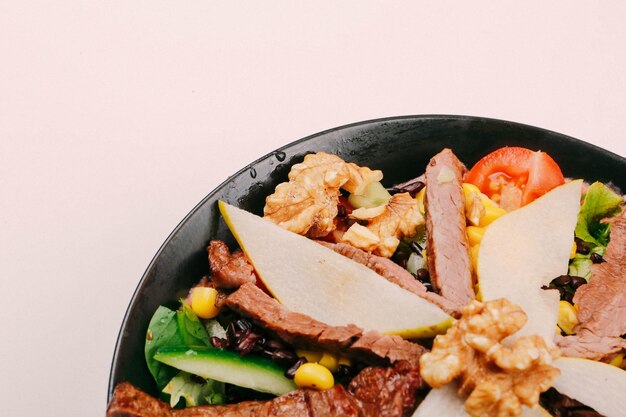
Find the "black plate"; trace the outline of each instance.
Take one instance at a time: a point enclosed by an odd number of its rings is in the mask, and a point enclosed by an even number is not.
[[[191,211],[166,240],[148,267],[132,298],[120,330],[111,368],[108,396],[109,400],[116,384],[125,380],[153,395],[159,394],[144,361],[145,334],[150,318],[159,305],[176,308],[178,299],[209,270],[205,248],[210,238],[224,239],[232,248],[235,243],[219,215],[216,202],[220,199],[247,210],[261,215],[265,197],[270,194],[278,183],[286,180],[290,165],[301,161],[306,153],[322,151],[336,154],[348,161],[384,171],[385,177],[383,183],[387,186],[412,178],[422,173],[429,159],[444,147],[450,147],[464,163],[470,166],[487,153],[502,146],[520,146],[547,151],[561,167],[565,176],[611,182],[626,191],[626,159],[595,146],[567,136],[535,127],[500,120],[463,116],[408,116],[373,120],[339,127],[316,134],[292,143],[259,159],[235,174],[213,191]]]

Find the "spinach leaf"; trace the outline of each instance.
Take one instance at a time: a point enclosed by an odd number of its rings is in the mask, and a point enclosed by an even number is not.
[[[183,338],[178,330],[177,313],[163,306],[159,306],[150,321],[147,332],[144,352],[148,368],[155,380],[159,389],[162,389],[179,371],[153,359],[154,355],[158,349],[164,346],[174,346],[183,345]]]
[[[189,305],[181,301],[182,306],[182,310],[177,311],[177,319],[179,332],[183,342],[182,344],[189,347],[198,346],[203,346],[212,347],[207,331]]]
[[[180,371],[153,359],[155,354],[161,347],[182,346],[191,347],[204,346],[212,348],[207,331],[193,311],[187,304],[181,301],[182,309],[178,311],[173,311],[163,306],[158,307],[149,324],[146,338],[146,342],[144,351],[147,365],[160,390]]]

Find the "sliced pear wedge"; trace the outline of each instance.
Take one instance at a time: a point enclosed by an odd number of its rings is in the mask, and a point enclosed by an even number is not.
[[[626,372],[620,368],[604,363],[585,359],[563,357],[556,361],[555,365],[561,372],[553,387],[562,394],[577,400],[593,409],[606,417],[626,417]]]
[[[354,324],[366,330],[376,330],[385,334],[394,334],[409,338],[431,337],[446,330],[452,322],[452,318],[437,306],[388,281],[366,267],[328,249],[307,238],[286,230],[260,217],[220,201],[219,207],[225,221],[264,284],[276,299],[290,309],[307,315],[322,322],[337,326]]]
[[[486,301],[504,297],[521,306],[528,316],[528,321],[525,327],[515,334],[510,340],[526,335],[537,334],[552,342],[558,314],[559,295],[556,290],[541,290],[542,286],[547,284],[557,276],[567,273],[569,256],[580,206],[581,181],[573,181],[556,188],[529,204],[505,215],[494,221],[486,230],[479,249],[477,265],[477,272],[482,299]]]
[[[432,417],[436,416],[455,417],[470,417],[468,413],[465,411],[464,400],[458,396],[456,384],[452,383],[440,388],[431,390],[426,397],[418,407],[411,417]],[[530,408],[523,406],[521,417],[552,417],[546,410],[539,406]]]

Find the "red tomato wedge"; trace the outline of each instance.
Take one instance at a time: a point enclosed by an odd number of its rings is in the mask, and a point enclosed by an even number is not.
[[[559,185],[564,184],[564,177],[558,164],[545,152],[535,151],[520,147],[503,147],[485,156],[475,164],[466,176],[465,181],[476,185],[480,190],[507,210],[516,208],[527,204]]]

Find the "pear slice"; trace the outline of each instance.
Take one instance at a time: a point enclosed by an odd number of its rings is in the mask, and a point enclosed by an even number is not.
[[[446,331],[453,319],[437,306],[388,281],[366,267],[329,249],[307,238],[281,228],[267,220],[220,201],[219,207],[225,221],[264,284],[276,299],[291,310],[302,313],[322,322],[336,326],[354,324],[366,330],[375,330],[385,334],[395,334],[406,338],[429,337]]]
[[[505,215],[494,221],[486,230],[479,249],[477,265],[477,273],[482,299],[486,301],[504,297],[521,306],[528,316],[528,321],[525,327],[515,334],[513,339],[524,335],[537,334],[545,337],[547,341],[552,342],[558,314],[559,295],[556,290],[541,290],[542,286],[547,284],[557,276],[567,273],[569,256],[571,249],[577,217],[580,207],[581,181],[573,181],[556,188],[529,204]]]
[[[555,389],[561,393],[578,401],[592,408],[599,413],[607,417],[622,417],[626,416],[626,372],[620,368],[604,363],[585,359],[564,357],[557,360],[555,364],[561,372],[554,385]]]
[[[412,417],[431,417],[435,416],[456,417],[471,417],[465,410],[464,403],[464,399],[457,394],[457,387],[455,383],[450,383],[440,388],[431,390],[417,408]],[[523,406],[521,417],[552,417],[546,410],[539,406],[531,408]]]

